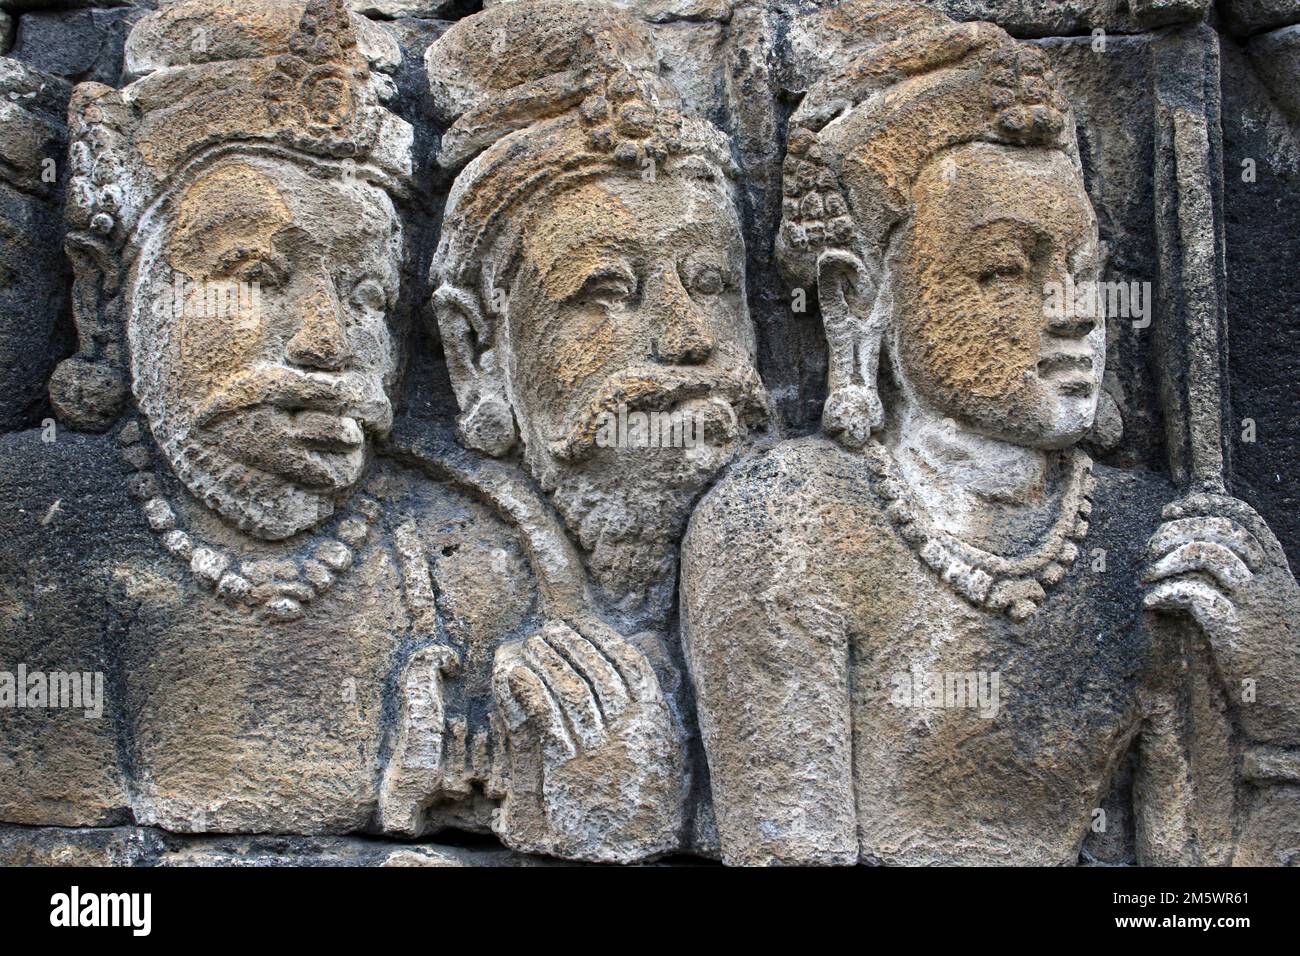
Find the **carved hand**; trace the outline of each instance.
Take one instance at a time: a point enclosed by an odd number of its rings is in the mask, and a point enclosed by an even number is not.
[[[1154,612],[1189,615],[1207,636],[1230,701],[1234,704],[1249,739],[1283,743],[1297,734],[1290,716],[1300,705],[1300,590],[1291,574],[1284,552],[1262,518],[1246,503],[1224,495],[1196,494],[1165,506],[1164,520],[1149,542],[1149,563],[1142,578],[1148,587],[1143,606]]]
[[[493,683],[499,721],[509,753],[509,781],[495,827],[508,845],[529,852],[544,852],[576,859],[628,862],[676,848],[682,821],[684,776],[682,746],[678,731],[651,664],[637,648],[602,622],[589,618],[570,622],[549,622],[534,636],[499,647],[494,663]]]

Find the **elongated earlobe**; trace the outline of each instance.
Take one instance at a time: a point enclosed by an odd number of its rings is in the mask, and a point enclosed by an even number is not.
[[[884,318],[875,307],[878,291],[874,274],[858,256],[841,249],[832,249],[822,253],[817,264],[819,302],[828,346],[828,396],[823,409],[823,426],[826,432],[848,447],[862,447],[870,438],[872,431],[883,427],[884,415],[878,392],[877,377]]]
[[[492,328],[485,318],[478,295],[470,290],[444,283],[433,295],[433,305],[448,365],[449,376],[461,413],[458,420],[459,437],[466,446],[494,457],[504,456],[516,443],[517,429],[505,386],[504,373],[498,364]]]

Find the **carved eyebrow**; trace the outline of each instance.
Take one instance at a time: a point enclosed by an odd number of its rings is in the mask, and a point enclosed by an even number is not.
[[[284,252],[292,250],[305,243],[311,245],[319,245],[318,240],[307,230],[296,224],[289,224],[278,230],[271,236],[271,244],[277,251]]]
[[[721,247],[728,250],[737,244],[743,245],[743,234],[724,216],[718,219],[710,217],[697,218],[671,224],[666,231],[666,235],[672,243],[689,242],[695,244],[706,243],[711,244],[716,240]]]
[[[630,281],[635,281],[635,273],[630,264],[620,257],[617,261],[606,263],[600,263],[587,270],[579,270],[576,274],[581,275],[583,284],[587,284],[595,280],[605,278],[624,278]]]
[[[1033,234],[1036,240],[1051,239],[1051,233],[1037,221],[1006,213],[996,213],[976,223],[967,231],[971,234],[1001,230],[1007,231],[1016,230],[1026,230]]]
[[[539,279],[548,297],[554,301],[565,301],[597,277],[619,277],[635,282],[636,274],[629,257],[624,250],[625,242],[602,240],[592,242],[581,242],[557,256],[539,272]]]
[[[581,294],[591,286],[603,280],[612,279],[622,280],[635,287],[637,280],[636,275],[629,263],[620,259],[619,261],[599,264],[588,270],[581,270],[572,274],[576,282],[563,298],[570,299]]]
[[[259,248],[238,242],[227,247],[218,254],[213,262],[215,272],[222,273],[248,260],[258,260],[266,262],[277,273],[281,275],[288,270],[283,257],[272,248]]]

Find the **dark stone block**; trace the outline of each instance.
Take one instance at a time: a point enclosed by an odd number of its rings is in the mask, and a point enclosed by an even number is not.
[[[105,9],[92,8],[75,10],[26,13],[18,18],[14,47],[10,54],[37,69],[74,81],[95,81],[117,86],[123,67],[125,38],[132,24],[148,11],[145,7],[128,6]]]

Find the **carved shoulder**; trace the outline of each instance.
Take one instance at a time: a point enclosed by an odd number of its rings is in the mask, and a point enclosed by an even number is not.
[[[793,558],[799,549],[815,544],[820,555],[873,539],[887,528],[879,500],[871,488],[867,469],[859,457],[822,438],[793,439],[736,466],[705,498],[694,512],[683,548],[684,567],[743,567],[753,558],[752,570],[773,565],[766,556],[787,554]]]
[[[743,639],[765,643],[765,634],[796,631],[816,634],[827,646],[845,643],[864,576],[871,574],[870,563],[895,560],[889,557],[899,545],[880,508],[860,458],[823,439],[802,439],[789,442],[736,468],[702,503],[693,517],[683,548],[681,597],[685,639],[693,655]]]

